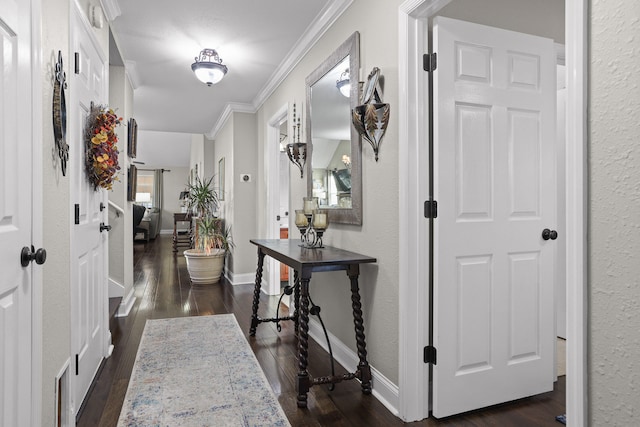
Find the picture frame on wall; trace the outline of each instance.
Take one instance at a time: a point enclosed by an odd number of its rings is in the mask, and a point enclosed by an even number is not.
[[[134,118],[130,118],[128,125],[128,153],[129,157],[134,158],[136,157],[137,149],[137,123]]]
[[[136,197],[137,189],[137,169],[135,165],[130,165],[128,172],[127,201],[135,201]]]
[[[224,185],[225,187],[225,158],[223,157],[219,160],[218,171],[218,200],[220,201],[224,201],[224,195],[225,191]]]

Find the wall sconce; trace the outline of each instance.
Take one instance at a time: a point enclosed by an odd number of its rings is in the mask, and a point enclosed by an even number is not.
[[[294,103],[293,108],[293,131],[291,137],[291,142],[286,145],[286,149],[289,160],[299,168],[302,179],[303,177],[304,168],[307,156],[307,143],[300,142],[300,117],[298,117],[296,123],[296,106]]]
[[[301,234],[301,246],[305,248],[323,248],[322,237],[329,224],[327,211],[323,210],[318,210],[318,197],[303,197],[303,210],[295,210],[295,223]]]
[[[195,62],[190,66],[198,79],[209,86],[218,83],[226,74],[228,70],[227,66],[223,65],[221,60],[216,50],[214,49],[203,49],[200,53],[199,57],[195,57]]]
[[[378,80],[380,72],[379,68],[374,67],[369,76],[363,91],[362,105],[356,106],[352,111],[352,120],[355,127],[359,134],[370,143],[374,151],[376,163],[378,160],[379,146],[388,126],[390,111],[390,104],[382,102],[381,91]],[[373,98],[377,102],[371,102]]]
[[[351,87],[350,80],[350,76],[349,69],[346,69],[340,76],[336,83],[336,86],[342,95],[348,98],[350,97],[350,91]]]

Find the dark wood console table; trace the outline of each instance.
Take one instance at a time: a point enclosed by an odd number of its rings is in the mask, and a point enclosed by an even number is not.
[[[263,322],[278,322],[284,320],[293,320],[296,325],[298,340],[298,358],[299,370],[297,378],[297,406],[307,407],[307,394],[311,386],[321,384],[332,384],[356,378],[360,379],[363,394],[371,394],[371,370],[368,364],[358,280],[360,264],[377,262],[375,258],[332,247],[313,249],[301,248],[297,240],[259,240],[251,240],[258,248],[258,262],[253,299],[250,335],[254,337],[258,325]],[[351,295],[357,350],[359,361],[356,371],[339,376],[329,376],[312,378],[307,371],[308,361],[309,285],[312,272],[345,270],[351,282]],[[263,319],[257,316],[264,260],[267,255],[293,268],[296,284],[300,283],[299,290],[297,285],[294,298],[295,308],[293,315],[280,318]]]
[[[173,245],[173,252],[178,252],[178,246],[182,246],[191,247],[191,216],[187,213],[174,213]],[[178,232],[177,227],[177,222],[189,222],[189,232],[185,235],[181,236]]]

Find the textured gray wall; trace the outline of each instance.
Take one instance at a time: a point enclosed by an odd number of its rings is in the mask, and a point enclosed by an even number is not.
[[[590,426],[623,426],[640,425],[640,262],[640,119],[640,92],[638,72],[640,68],[640,3],[636,0],[592,0],[590,15],[590,117],[589,176],[590,194],[589,243],[589,262],[590,334],[589,338]]]

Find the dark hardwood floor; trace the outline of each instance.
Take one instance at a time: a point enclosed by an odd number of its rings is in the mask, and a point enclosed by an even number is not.
[[[554,417],[565,412],[565,382],[562,376],[557,383],[554,391],[534,397],[441,420],[432,419],[406,424],[394,416],[372,396],[363,396],[356,380],[339,383],[331,393],[326,386],[314,386],[309,393],[308,409],[299,409],[296,405],[295,378],[297,373],[296,344],[292,322],[284,322],[280,334],[276,330],[275,324],[260,324],[255,337],[248,337],[253,285],[232,286],[227,282],[206,286],[192,286],[189,281],[184,256],[172,253],[170,236],[161,236],[149,243],[134,243],[134,273],[136,302],[128,317],[115,319],[112,323],[112,337],[115,348],[112,355],[104,362],[84,405],[77,426],[116,426],[145,322],[149,319],[234,313],[285,412],[292,426],[504,426],[561,426]],[[330,372],[328,354],[310,338],[309,358],[311,362],[309,369],[312,376],[321,376]],[[277,297],[261,296],[260,316],[273,317],[277,303]],[[344,369],[336,365],[337,373],[345,373]]]

